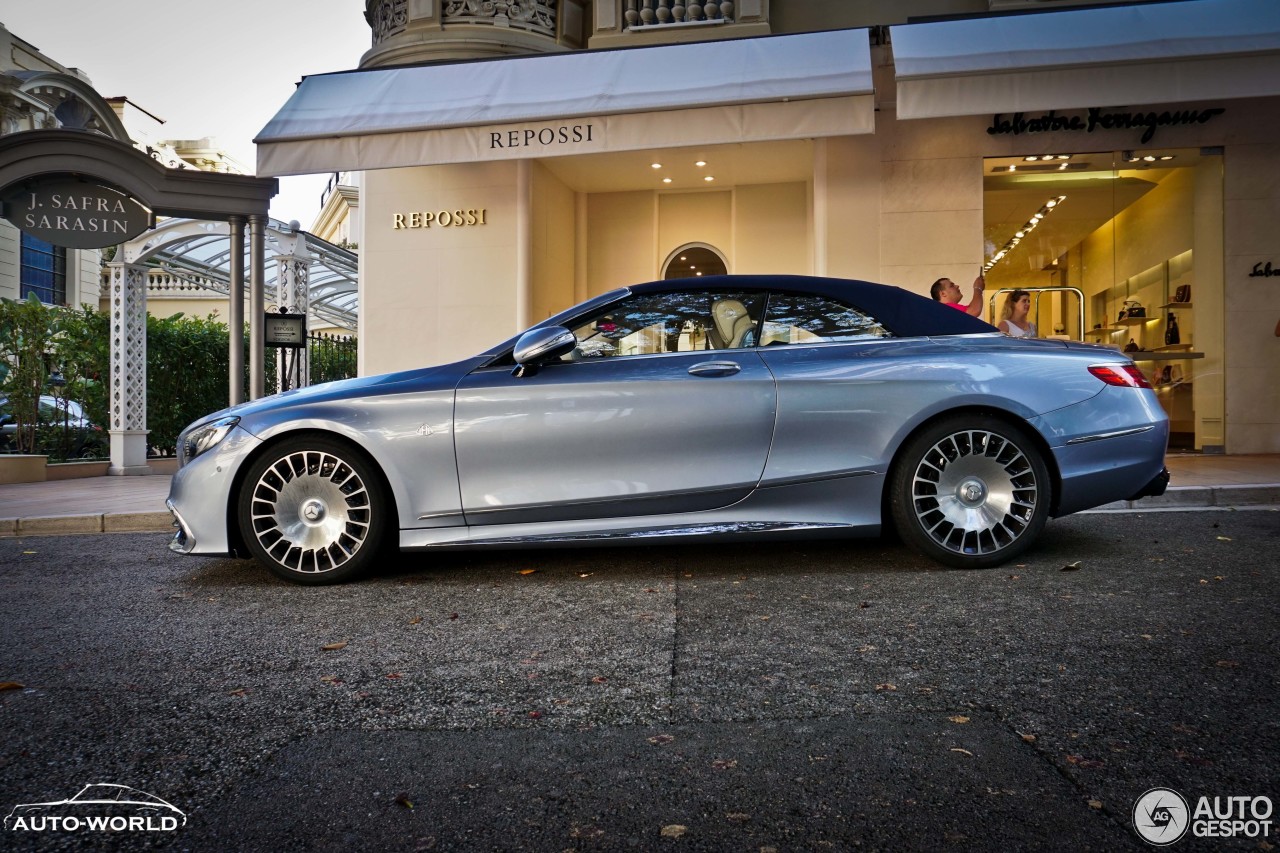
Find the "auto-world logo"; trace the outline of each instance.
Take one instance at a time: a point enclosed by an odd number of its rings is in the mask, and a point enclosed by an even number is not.
[[[1145,841],[1157,846],[1166,846],[1178,841],[1188,833],[1197,838],[1267,838],[1271,833],[1273,803],[1268,796],[1199,796],[1193,809],[1178,792],[1165,788],[1153,788],[1142,795],[1135,804],[1132,816],[1134,828]]]
[[[16,805],[4,819],[4,830],[10,832],[171,832],[186,824],[186,814],[160,797],[126,786],[106,783],[88,784],[70,799]]]

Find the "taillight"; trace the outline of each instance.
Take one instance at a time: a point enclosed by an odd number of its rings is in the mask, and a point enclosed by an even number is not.
[[[1088,371],[1107,385],[1137,388],[1152,388],[1147,379],[1135,365],[1093,365],[1088,367]]]

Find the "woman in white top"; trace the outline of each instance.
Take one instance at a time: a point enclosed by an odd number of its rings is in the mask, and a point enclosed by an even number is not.
[[[1036,324],[1028,321],[1030,306],[1030,297],[1028,292],[1024,290],[1014,290],[1006,298],[1002,312],[1002,318],[998,324],[998,328],[1008,336],[1022,338],[1037,336]]]

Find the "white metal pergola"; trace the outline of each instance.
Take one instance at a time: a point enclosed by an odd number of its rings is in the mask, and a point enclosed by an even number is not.
[[[355,331],[357,327],[357,296],[358,255],[278,220],[269,219],[264,230],[265,303],[307,313],[318,323]],[[178,279],[223,295],[230,295],[232,260],[231,223],[172,218],[119,247],[118,256],[129,262],[163,270]],[[242,246],[242,264],[249,263],[249,248]]]

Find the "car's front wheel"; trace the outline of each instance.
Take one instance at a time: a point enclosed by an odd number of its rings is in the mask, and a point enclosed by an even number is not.
[[[362,455],[341,442],[319,436],[287,440],[271,448],[250,465],[238,497],[238,518],[243,537],[251,553],[277,576],[295,583],[315,585],[345,582],[367,571],[377,557],[388,521],[389,507],[376,469]]]
[[[895,524],[904,541],[918,551],[946,565],[961,568],[983,568],[998,565],[1025,551],[1039,534],[1047,520],[1051,496],[1051,478],[1040,451],[1024,430],[995,417],[980,416],[955,416],[938,422],[910,439],[901,450],[892,474],[890,497]]]

